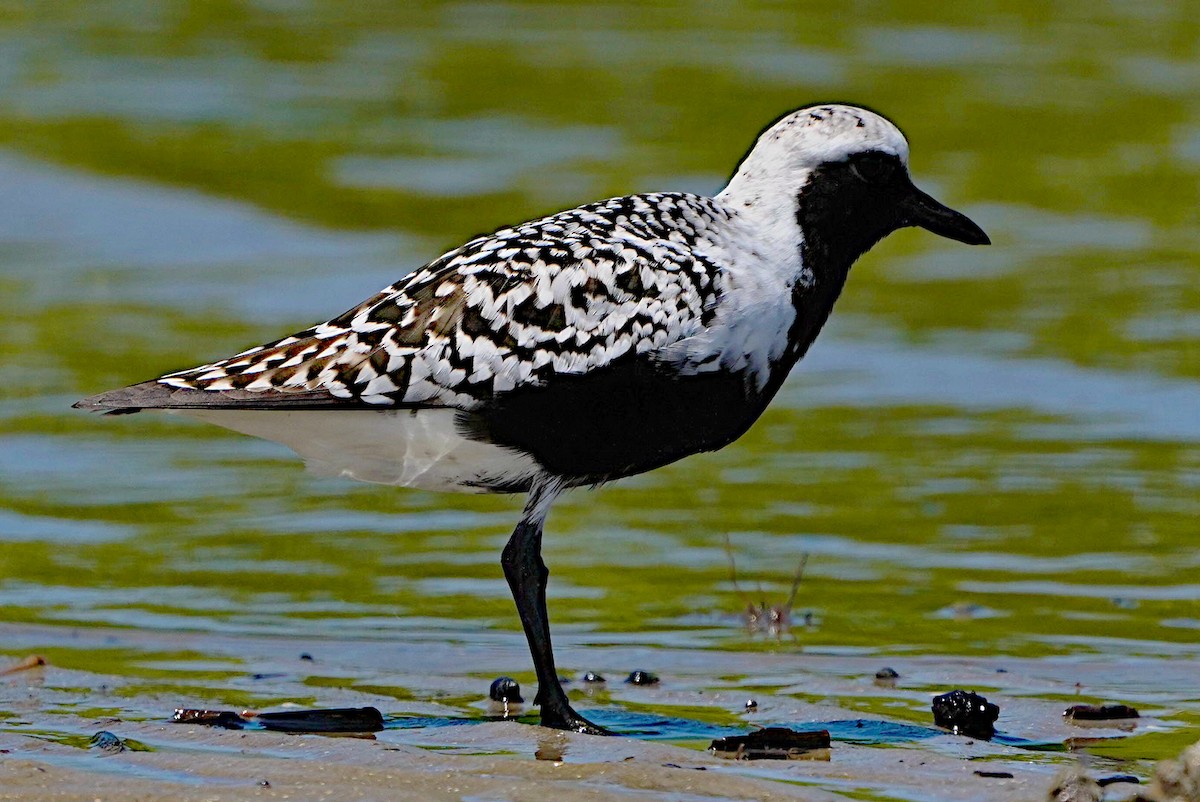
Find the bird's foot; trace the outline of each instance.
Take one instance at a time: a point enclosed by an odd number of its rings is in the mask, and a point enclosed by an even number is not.
[[[541,725],[546,727],[577,732],[594,735],[612,736],[617,734],[589,721],[577,713],[572,708],[568,707],[562,711],[551,710],[543,708],[541,712]]]

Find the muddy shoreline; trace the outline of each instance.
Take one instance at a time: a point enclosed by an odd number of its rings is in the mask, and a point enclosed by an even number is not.
[[[1063,769],[1084,769],[1097,776],[1132,775],[1145,783],[1153,772],[1152,752],[1176,752],[1197,738],[1153,703],[1147,688],[1126,697],[1145,709],[1136,721],[1074,722],[1063,719],[1064,699],[1103,699],[1127,684],[1128,664],[1104,659],[949,658],[889,655],[900,676],[882,686],[874,677],[880,656],[654,650],[659,685],[640,687],[616,681],[601,694],[586,695],[577,682],[570,686],[580,708],[629,735],[605,738],[547,731],[529,721],[488,721],[487,682],[461,667],[520,663],[522,643],[516,635],[487,646],[443,643],[404,652],[365,639],[302,643],[292,638],[6,625],[0,631],[6,647],[43,647],[50,664],[0,676],[0,800],[447,799],[636,799],[649,792],[662,799],[829,799],[866,794],[879,798],[946,800],[1024,800],[1041,798]],[[385,715],[385,729],[370,735],[295,734],[170,723],[170,713],[182,703],[206,706],[220,700],[256,702],[255,710],[374,705]],[[771,725],[830,729],[830,750],[801,760],[733,761],[704,751],[712,737]],[[936,690],[952,686],[979,687],[1002,708],[992,741],[952,734],[934,727],[928,705]],[[565,638],[564,666],[586,657],[596,665],[633,664],[650,656],[640,645],[587,645]],[[128,674],[106,674],[63,665],[106,649],[127,653]],[[1179,660],[1143,661],[1141,669],[1163,684],[1186,682],[1195,669]],[[174,667],[191,678],[192,691],[155,656],[173,648],[202,646],[207,659]],[[89,738],[101,730],[126,740],[134,747],[117,753],[89,747]],[[1106,799],[1130,798],[1142,785],[1109,785]],[[717,676],[743,672],[723,688]],[[751,694],[758,707],[744,709]]]

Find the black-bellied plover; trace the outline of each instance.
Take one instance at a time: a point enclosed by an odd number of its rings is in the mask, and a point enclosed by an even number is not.
[[[523,515],[502,553],[502,563],[533,655],[543,725],[587,732],[604,732],[573,710],[556,677],[545,599],[548,572],[541,557],[542,526],[552,502],[565,488],[600,484],[728,445],[751,427],[822,328],[855,260],[888,233],[912,225],[972,245],[990,241],[978,225],[917,189],[908,175],[908,143],[894,124],[867,109],[822,104],[787,114],[762,133],[723,191],[711,198],[687,193],[642,194],[600,201],[475,238],[330,321],[222,360],[81,400],[76,407],[118,413],[169,408],[228,428],[285,443],[318,469],[365,481],[440,490],[528,493]]]

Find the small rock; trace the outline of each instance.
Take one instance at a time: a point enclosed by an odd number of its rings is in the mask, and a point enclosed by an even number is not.
[[[936,724],[955,733],[987,740],[995,734],[994,724],[999,714],[999,707],[978,694],[961,690],[955,690],[936,697],[932,701],[932,711]]]
[[[262,787],[267,788],[271,787],[271,783],[266,779],[262,779],[257,782],[258,786]]]
[[[300,654],[299,657],[300,660],[305,661],[314,662],[314,657],[309,653],[305,652]]]
[[[519,704],[524,702],[520,692],[520,686],[513,678],[502,676],[493,681],[489,689],[489,698],[493,701],[508,704]]]
[[[98,731],[89,739],[89,748],[96,749],[111,754],[121,753],[127,751],[128,747],[120,737],[108,731]]]
[[[658,676],[650,672],[641,670],[635,670],[629,674],[625,681],[627,683],[639,686],[646,686],[657,685],[660,681]]]
[[[757,710],[758,706],[758,702],[754,699],[749,699],[744,703],[745,710],[750,711]]]
[[[605,683],[606,679],[602,676],[594,672],[588,671],[581,677],[581,681],[585,683]]]
[[[883,668],[875,672],[875,682],[886,685],[893,684],[900,678],[900,672],[895,670],[889,665],[884,665]]]
[[[977,776],[985,778],[1009,779],[1015,777],[1011,772],[1001,771],[975,770],[973,773]]]

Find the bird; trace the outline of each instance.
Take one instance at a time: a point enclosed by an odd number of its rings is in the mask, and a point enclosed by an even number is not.
[[[425,264],[338,317],[227,358],[83,399],[76,408],[115,414],[164,409],[287,445],[317,470],[367,482],[430,490],[525,494],[524,509],[500,557],[532,655],[542,726],[595,734],[612,734],[573,709],[557,677],[546,602],[548,571],[541,554],[544,525],[553,502],[567,489],[598,486],[731,444],[752,426],[821,331],[857,259],[888,234],[912,226],[970,245],[991,243],[978,224],[916,188],[909,173],[909,142],[892,121],[862,106],[828,103],[792,110],[763,129],[718,195],[660,192],[609,198],[479,236]]]

